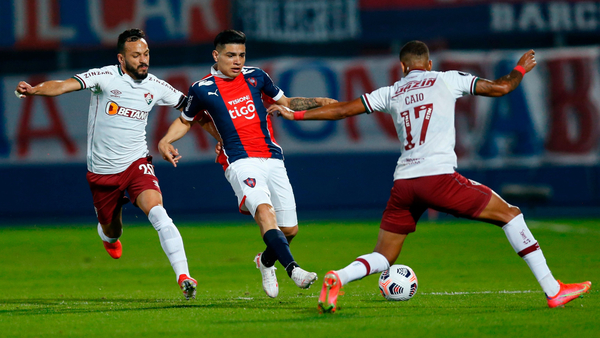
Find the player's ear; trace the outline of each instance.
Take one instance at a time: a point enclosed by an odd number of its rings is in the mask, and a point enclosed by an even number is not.
[[[401,61],[400,63],[401,63],[402,74],[405,75],[407,74],[408,68],[405,64],[405,63]]]
[[[427,71],[431,71],[432,67],[432,60],[429,60],[428,62],[428,66]]]
[[[218,61],[218,57],[219,53],[217,50],[213,50],[212,54],[213,56],[214,61],[216,62]]]
[[[124,65],[125,59],[123,54],[119,53],[117,55],[118,60],[121,65]]]

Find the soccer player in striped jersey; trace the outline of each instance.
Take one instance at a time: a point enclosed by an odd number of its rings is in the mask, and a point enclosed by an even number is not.
[[[298,232],[298,223],[294,195],[283,161],[283,151],[274,138],[270,117],[262,101],[273,101],[292,109],[309,109],[338,101],[325,98],[288,98],[273,82],[267,73],[256,67],[245,67],[246,50],[244,33],[233,30],[227,30],[218,34],[214,41],[215,49],[212,54],[215,64],[211,67],[209,75],[191,85],[188,94],[188,103],[181,116],[174,121],[167,133],[159,143],[159,149],[164,158],[175,166],[181,157],[172,144],[186,134],[194,121],[212,121],[218,134],[216,138],[223,145],[217,161],[224,167],[226,177],[237,196],[239,212],[253,216],[260,228],[262,237],[268,248],[254,258],[257,268],[261,271],[264,290],[269,297],[276,297],[279,291],[274,264],[278,260],[299,288],[308,288],[317,278],[317,274],[301,269],[290,252],[289,244]]]
[[[122,246],[119,238],[122,233],[122,206],[130,200],[144,212],[158,233],[161,245],[175,272],[178,283],[187,299],[195,298],[197,282],[190,275],[183,243],[180,233],[163,206],[162,195],[147,146],[145,130],[150,112],[155,105],[170,106],[181,111],[186,102],[186,96],[164,81],[148,73],[150,55],[144,32],[139,29],[129,29],[119,35],[117,44],[119,64],[90,70],[63,81],[55,80],[47,81],[33,86],[21,80],[15,91],[21,97],[34,95],[45,96],[55,96],[84,89],[91,90],[87,135],[87,179],[89,183],[98,220],[97,230],[106,250],[112,258],[117,259],[122,256]]]
[[[415,230],[417,222],[426,209],[430,208],[457,216],[483,221],[502,227],[512,247],[527,263],[546,295],[549,308],[561,306],[589,291],[592,282],[564,284],[553,277],[538,243],[528,228],[518,207],[510,205],[488,187],[464,177],[455,171],[458,162],[454,151],[455,139],[454,119],[456,99],[466,95],[479,95],[497,97],[505,95],[517,88],[526,73],[536,66],[534,50],[530,50],[523,55],[510,73],[494,81],[487,80],[460,71],[433,72],[428,47],[421,41],[411,41],[402,48],[399,55],[404,78],[390,86],[380,88],[349,102],[342,102],[313,110],[292,112],[276,105],[269,107],[269,113],[278,113],[291,120],[335,120],[360,114],[380,111],[392,115],[403,150],[394,174],[394,183],[388,203],[382,218],[378,239],[374,252],[359,257],[347,267],[326,273],[318,305],[325,312],[334,312],[337,307],[337,298],[341,286],[369,275],[386,270],[398,258],[406,236]]]

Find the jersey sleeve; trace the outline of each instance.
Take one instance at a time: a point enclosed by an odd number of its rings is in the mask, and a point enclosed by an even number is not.
[[[264,83],[263,87],[261,91],[267,96],[271,98],[275,102],[279,100],[284,94],[283,90],[282,90],[277,86],[275,85],[269,75],[261,69],[261,71],[264,77]]]
[[[457,71],[448,71],[446,72],[441,72],[440,75],[441,79],[443,80],[454,97],[457,98],[461,97],[465,95],[475,95],[475,87],[477,82],[479,78],[468,73]]]
[[[186,96],[181,92],[173,87],[165,81],[157,79],[157,81],[161,94],[161,96],[157,102],[158,105],[165,106],[171,106],[177,109],[181,108],[186,102]]]
[[[112,71],[109,67],[97,68],[91,69],[83,73],[77,74],[72,77],[79,82],[81,86],[81,89],[89,89],[93,91],[102,90],[105,84],[109,82],[113,75]]]
[[[393,87],[389,86],[380,88],[370,93],[363,94],[361,97],[361,101],[365,107],[367,113],[370,114],[377,111],[388,113],[391,111],[390,107],[390,102],[392,95],[393,91]]]
[[[196,118],[197,115],[205,114],[204,111],[203,104],[201,100],[199,95],[197,95],[196,90],[195,84],[192,84],[189,89],[187,97],[187,103],[184,108],[181,115],[184,119],[188,121],[192,121],[202,119],[202,115]]]

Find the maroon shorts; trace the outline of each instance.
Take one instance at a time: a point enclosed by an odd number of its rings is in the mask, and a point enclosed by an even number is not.
[[[391,191],[391,195],[383,215],[380,228],[387,231],[400,234],[407,234],[415,231],[417,222],[423,213],[429,208],[454,215],[459,217],[472,218],[479,216],[491,199],[492,190],[486,186],[470,180],[455,172],[456,173],[395,180]]]
[[[101,224],[109,224],[119,211],[124,202],[124,195],[126,190],[134,205],[138,196],[144,191],[150,189],[161,192],[158,184],[158,180],[154,173],[154,168],[152,164],[152,156],[140,159],[134,162],[123,172],[116,174],[111,174],[105,175],[88,172],[86,176],[93,196],[93,201],[96,211],[98,219]]]

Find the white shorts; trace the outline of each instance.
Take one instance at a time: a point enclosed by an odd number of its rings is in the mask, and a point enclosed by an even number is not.
[[[276,214],[278,227],[292,227],[298,225],[295,200],[292,187],[289,181],[283,160],[268,158],[245,158],[236,161],[228,166],[224,174],[231,185],[237,197],[240,212],[244,214],[251,214],[254,218],[257,207],[262,204],[268,204],[272,206]]]

